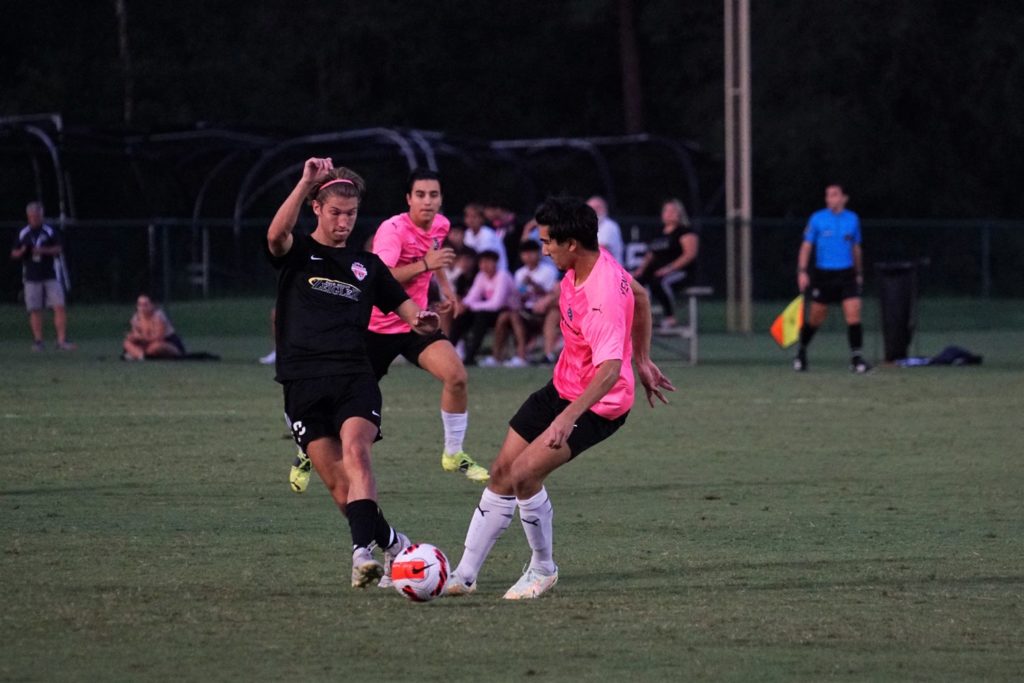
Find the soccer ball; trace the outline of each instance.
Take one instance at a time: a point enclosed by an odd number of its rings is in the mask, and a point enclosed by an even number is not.
[[[395,589],[414,602],[426,602],[438,597],[442,594],[449,575],[449,563],[443,552],[432,544],[420,543],[410,545],[395,558],[391,568],[391,576]]]

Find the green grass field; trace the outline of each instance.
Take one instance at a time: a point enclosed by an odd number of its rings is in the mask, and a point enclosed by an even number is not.
[[[661,346],[656,356],[680,389],[668,407],[637,406],[623,430],[550,478],[561,581],[549,597],[521,604],[499,599],[530,555],[517,521],[494,550],[474,597],[413,605],[392,591],[349,589],[348,529],[318,480],[301,496],[289,492],[286,475],[293,448],[284,435],[279,388],[254,358],[267,351],[267,300],[178,304],[171,312],[190,347],[222,354],[221,363],[123,363],[115,360],[128,307],[72,307],[71,331],[81,348],[72,354],[30,354],[23,310],[0,306],[0,605],[0,680],[264,680],[1019,680],[1024,677],[1024,427],[1024,307],[1018,302],[925,302],[917,349],[924,355],[956,342],[986,356],[981,368],[881,369],[863,378],[846,372],[842,328],[835,322],[814,341],[811,373],[796,376],[765,334],[747,337],[720,334],[721,306],[708,304],[701,366],[686,367]],[[438,544],[455,563],[480,487],[439,467],[441,436],[436,383],[419,370],[397,366],[383,382],[386,439],[374,450],[381,502],[390,520],[416,539]],[[468,450],[485,463],[494,457],[509,417],[526,395],[549,378],[549,370],[472,369]],[[760,330],[782,306],[758,307]],[[869,324],[868,351],[881,347]]]

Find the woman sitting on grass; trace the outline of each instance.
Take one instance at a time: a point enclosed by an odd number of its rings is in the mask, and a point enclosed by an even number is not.
[[[170,320],[163,310],[155,305],[148,295],[142,293],[137,299],[136,312],[132,317],[130,323],[131,328],[124,339],[122,360],[143,360],[149,358],[179,358],[186,352],[183,342],[176,333]]]

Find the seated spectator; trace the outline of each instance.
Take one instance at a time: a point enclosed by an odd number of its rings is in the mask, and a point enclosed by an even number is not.
[[[496,324],[493,355],[483,360],[481,365],[490,366],[503,364],[507,367],[524,367],[528,365],[527,356],[529,343],[542,332],[544,357],[547,362],[553,362],[555,347],[558,341],[559,333],[558,285],[560,274],[554,266],[541,260],[541,246],[537,241],[529,240],[520,244],[519,254],[524,265],[515,272],[514,279],[518,292],[518,306],[510,307],[500,315]],[[505,361],[505,349],[509,328],[514,332],[516,355]]]
[[[498,267],[499,254],[492,250],[485,250],[479,254],[479,271],[475,277],[472,285],[462,302],[466,310],[454,322],[452,326],[451,342],[457,345],[466,337],[463,357],[465,365],[473,365],[477,354],[488,331],[492,330],[501,312],[514,303],[515,285],[511,275]]]
[[[508,272],[508,260],[503,242],[494,229],[486,225],[483,205],[471,203],[465,207],[463,217],[466,228],[464,239],[465,245],[474,249],[479,253],[489,249],[499,255],[499,269]]]
[[[142,294],[137,298],[136,311],[130,321],[130,330],[126,335],[123,345],[122,360],[141,360],[149,358],[180,358],[185,352],[184,344],[176,333],[170,320],[163,310],[155,305],[148,295]]]
[[[485,220],[493,229],[503,245],[504,253],[508,258],[504,266],[511,273],[521,264],[513,263],[518,254],[518,244],[520,234],[516,227],[516,215],[503,201],[490,201],[483,208]]]
[[[452,224],[448,233],[445,239],[444,246],[452,248],[457,252],[465,246],[465,237],[466,227],[460,224]]]
[[[664,316],[660,325],[665,328],[673,327],[677,324],[674,314],[674,295],[673,286],[684,282],[689,285],[694,281],[699,249],[699,235],[691,226],[686,210],[678,199],[670,199],[663,203],[661,215],[663,226],[661,233],[648,243],[648,249],[641,264],[633,273],[635,279],[650,289],[653,297],[661,305]]]

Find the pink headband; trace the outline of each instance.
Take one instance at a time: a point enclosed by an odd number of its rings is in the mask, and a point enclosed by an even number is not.
[[[354,186],[355,185],[353,181],[349,179],[343,178],[339,178],[327,182],[320,186],[320,187],[317,191],[317,193],[330,186],[335,184],[344,183],[349,184]]]

